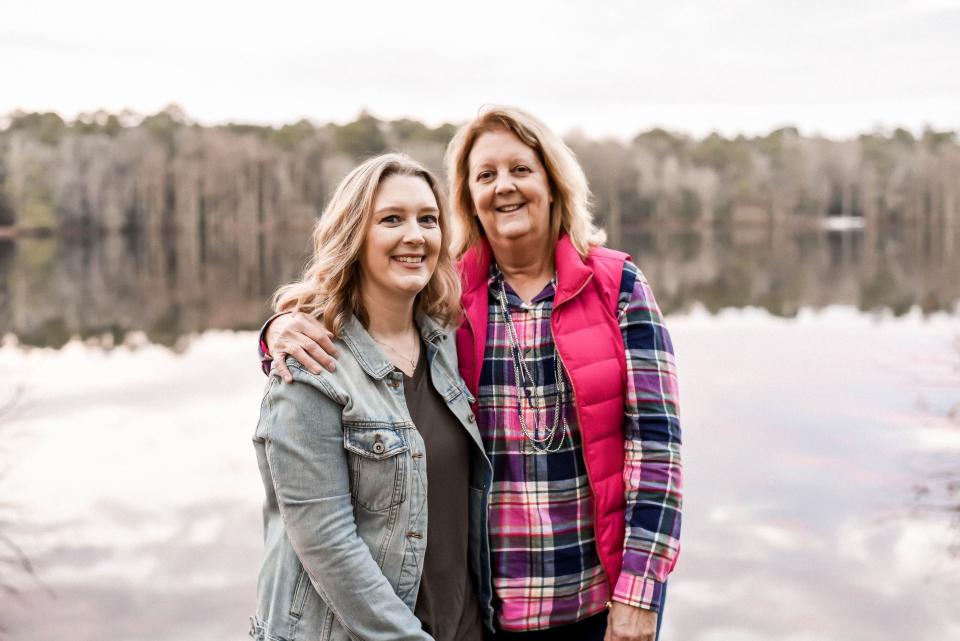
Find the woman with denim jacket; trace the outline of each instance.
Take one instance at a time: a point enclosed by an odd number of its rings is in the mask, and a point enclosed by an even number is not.
[[[266,493],[264,512],[266,554],[258,581],[258,610],[250,634],[256,639],[298,641],[362,639],[367,641],[408,640],[479,641],[491,617],[486,522],[486,498],[492,474],[470,406],[472,399],[458,374],[455,343],[448,331],[458,315],[460,284],[444,239],[448,225],[438,183],[424,167],[402,154],[388,154],[368,160],[344,177],[314,231],[314,255],[300,280],[277,290],[275,309],[319,316],[340,351],[337,371],[313,374],[291,359],[287,363],[293,383],[284,386],[275,371],[267,383],[254,442]]]

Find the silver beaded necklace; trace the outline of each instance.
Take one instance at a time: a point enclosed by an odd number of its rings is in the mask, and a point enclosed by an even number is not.
[[[566,384],[562,364],[555,345],[553,351],[556,387],[553,424],[549,429],[541,429],[543,422],[541,411],[546,409],[545,399],[539,394],[534,380],[524,359],[517,332],[508,306],[504,281],[501,277],[498,297],[501,314],[507,329],[507,334],[510,341],[515,378],[515,386],[518,399],[517,410],[522,433],[531,450],[522,449],[523,452],[538,455],[554,453],[560,450],[569,432],[569,427],[562,406],[562,400],[566,392]],[[524,415],[524,403],[533,411],[535,425],[533,432],[528,428]],[[559,441],[556,440],[559,433]]]

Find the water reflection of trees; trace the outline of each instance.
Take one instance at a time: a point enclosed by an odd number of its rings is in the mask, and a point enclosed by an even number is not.
[[[120,341],[131,331],[145,331],[152,342],[173,346],[186,334],[211,329],[250,329],[258,326],[268,311],[268,299],[275,287],[297,275],[309,250],[309,228],[268,229],[236,225],[205,236],[193,231],[24,238],[0,244],[0,333],[14,332],[24,344],[60,346],[72,336],[107,337],[107,343]],[[953,251],[951,241],[933,237],[914,226],[889,226],[880,233],[790,230],[765,226],[676,231],[627,228],[621,246],[631,252],[654,286],[662,307],[668,312],[682,312],[699,303],[712,312],[731,307],[757,306],[779,316],[793,316],[802,308],[844,303],[865,310],[888,309],[899,315],[916,306],[928,312],[951,309],[960,296],[960,252]]]
[[[802,307],[818,308],[832,304],[850,304],[864,310],[889,309],[900,315],[916,305],[926,311],[949,310],[960,297],[960,284],[954,275],[960,272],[960,258],[946,241],[937,244],[917,242],[922,231],[910,226],[888,227],[882,234],[788,229],[762,226],[706,232],[641,232],[628,235],[626,245],[654,285],[662,307],[669,312],[687,309],[697,302],[714,312],[727,307],[758,306],[780,316],[793,316]]]
[[[213,234],[202,241],[190,234],[110,234],[98,237],[31,239],[18,240],[0,262],[7,266],[0,274],[7,295],[0,305],[0,333],[13,331],[24,344],[60,347],[72,336],[105,337],[107,343],[120,341],[131,331],[144,331],[151,341],[173,347],[183,335],[208,329],[249,329],[259,325],[267,309],[268,298],[277,284],[297,274],[309,242],[309,231],[280,235],[239,228],[230,233]]]

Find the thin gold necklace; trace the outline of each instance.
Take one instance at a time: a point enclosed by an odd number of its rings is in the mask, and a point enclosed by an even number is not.
[[[414,359],[407,356],[392,346],[379,340],[371,333],[370,335],[375,342],[391,351],[402,359],[408,362],[411,368],[411,372],[416,371],[416,360],[419,356],[419,342],[416,343],[414,349]]]

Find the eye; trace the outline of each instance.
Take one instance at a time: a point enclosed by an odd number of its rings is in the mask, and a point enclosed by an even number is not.
[[[477,180],[480,182],[487,182],[493,178],[494,173],[490,170],[486,170],[481,172],[477,175]]]
[[[427,214],[419,217],[419,221],[422,225],[430,227],[436,226],[438,223],[438,216],[434,214]]]
[[[395,214],[390,214],[383,217],[380,222],[383,224],[390,224],[388,225],[398,224],[401,220],[399,215]]]
[[[520,173],[527,174],[531,173],[531,169],[528,167],[523,165],[519,165],[514,168],[514,172],[516,173]]]

